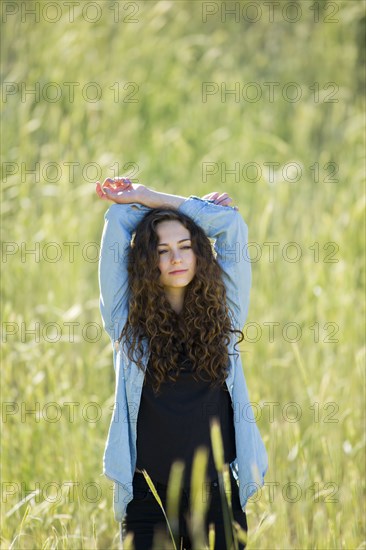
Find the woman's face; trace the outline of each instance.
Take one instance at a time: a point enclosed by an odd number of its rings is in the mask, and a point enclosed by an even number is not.
[[[188,285],[194,277],[196,272],[196,256],[192,249],[192,245],[189,230],[177,221],[170,220],[160,222],[156,228],[159,239],[158,243],[159,267],[161,273],[159,281],[167,289],[182,288]],[[173,274],[176,271],[182,272]]]

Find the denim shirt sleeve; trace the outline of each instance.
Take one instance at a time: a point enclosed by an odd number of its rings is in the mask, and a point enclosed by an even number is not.
[[[228,305],[234,317],[235,327],[241,330],[246,320],[248,312],[252,277],[250,258],[247,251],[248,233],[248,228],[240,213],[232,207],[216,205],[212,199],[203,199],[193,195],[183,202],[178,209],[192,218],[205,232],[208,237],[215,239],[214,248],[217,254],[216,258],[223,271],[223,281],[225,285]]]
[[[144,216],[151,209],[138,203],[122,204],[113,203],[106,212],[104,216],[104,227],[102,233],[98,272],[100,295],[99,305],[104,328],[110,337],[112,346],[118,338],[127,319],[129,303],[129,294],[127,264],[127,256],[133,232],[140,221]]]

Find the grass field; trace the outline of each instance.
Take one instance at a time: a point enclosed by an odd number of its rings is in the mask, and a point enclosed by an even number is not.
[[[269,457],[265,488],[250,499],[246,509],[249,529],[248,549],[365,549],[365,377],[364,126],[365,54],[363,48],[365,1],[303,2],[296,3],[167,1],[123,2],[80,2],[72,9],[63,2],[2,2],[2,368],[2,549],[118,549],[119,528],[112,513],[112,483],[102,475],[102,457],[114,401],[114,375],[109,338],[101,327],[97,271],[98,251],[106,205],[96,197],[94,181],[122,174],[163,192],[200,196],[215,190],[232,194],[249,228],[253,277],[250,308],[241,349],[246,380]]]

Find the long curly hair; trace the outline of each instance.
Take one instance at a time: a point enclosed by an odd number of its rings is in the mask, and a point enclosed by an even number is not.
[[[232,328],[226,298],[226,291],[222,278],[222,270],[214,255],[214,251],[210,240],[202,229],[187,215],[172,208],[152,208],[144,217],[137,226],[128,251],[127,264],[130,295],[128,317],[118,340],[126,339],[128,358],[136,363],[140,369],[144,370],[142,338],[147,338],[149,347],[152,382],[155,393],[159,393],[161,382],[169,380],[176,381],[180,370],[180,359],[182,352],[193,366],[193,378],[209,381],[211,386],[223,385],[228,374],[228,345],[230,341],[230,333],[239,333],[241,337],[237,344],[244,339],[243,331]],[[178,221],[189,230],[193,251],[196,256],[196,273],[192,280],[185,288],[183,309],[179,315],[172,308],[159,281],[160,272],[158,248],[159,238],[156,229],[159,221]]]

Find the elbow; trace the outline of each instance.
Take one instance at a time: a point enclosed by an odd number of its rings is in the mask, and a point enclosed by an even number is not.
[[[104,215],[104,219],[107,220],[111,219],[116,216],[117,213],[121,205],[116,203],[111,204]]]

